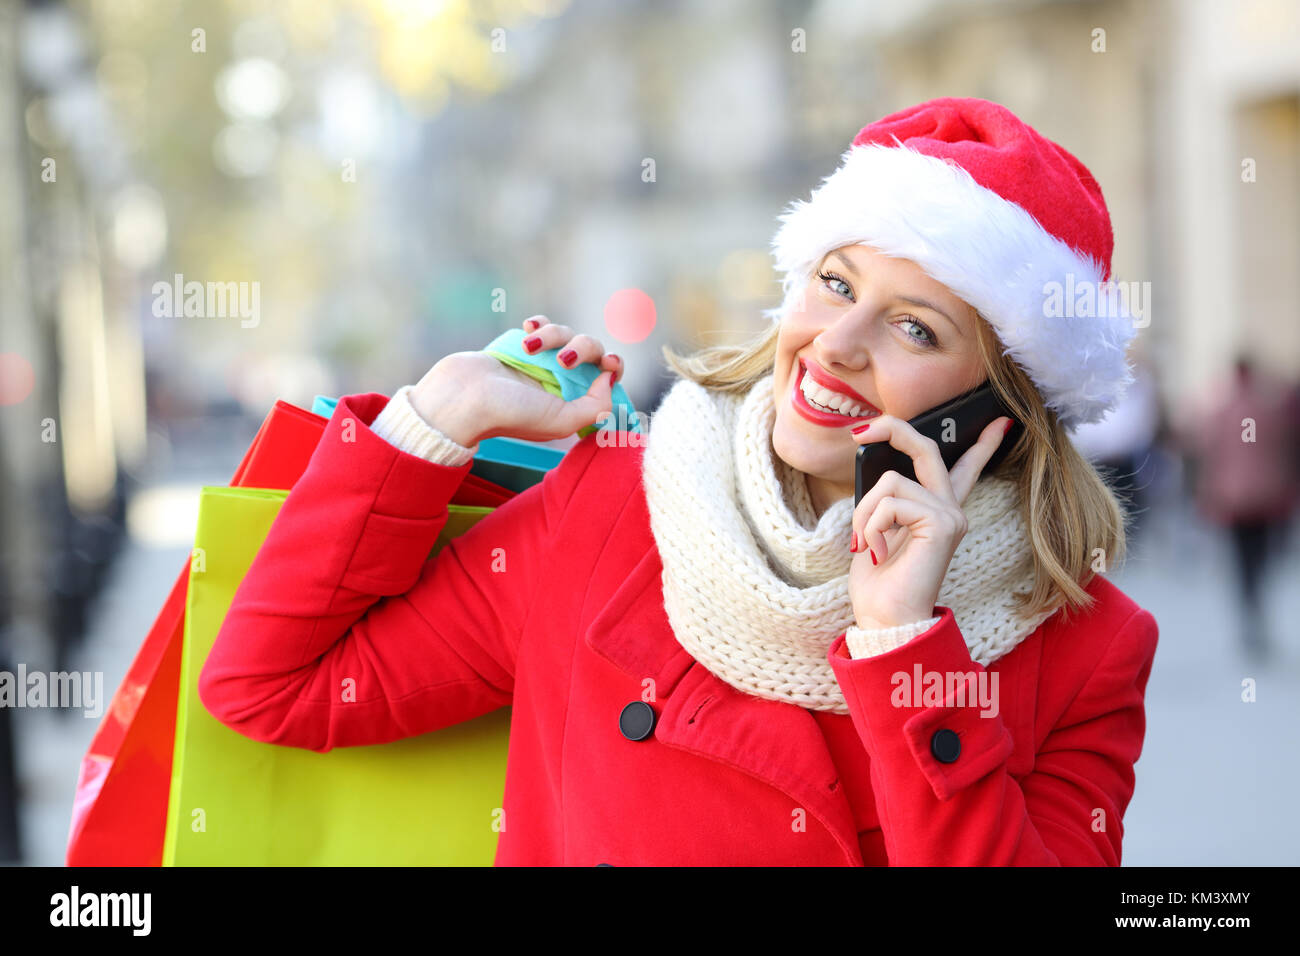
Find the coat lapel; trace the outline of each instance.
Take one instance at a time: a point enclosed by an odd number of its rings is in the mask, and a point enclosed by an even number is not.
[[[588,647],[639,681],[651,676],[655,681],[657,720],[653,734],[660,743],[726,764],[782,791],[830,830],[852,865],[862,864],[854,817],[821,731],[811,712],[797,705],[766,700],[738,691],[712,674],[676,641],[664,608],[661,559],[653,542],[593,619],[584,637]]]

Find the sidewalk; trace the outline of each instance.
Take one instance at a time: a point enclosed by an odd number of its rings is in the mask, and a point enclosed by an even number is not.
[[[1155,615],[1160,628],[1159,644],[1146,696],[1148,726],[1143,752],[1136,766],[1136,792],[1125,817],[1124,865],[1300,865],[1300,823],[1293,811],[1293,790],[1300,781],[1300,768],[1293,758],[1294,732],[1300,725],[1300,644],[1294,622],[1300,618],[1300,555],[1294,548],[1271,569],[1265,586],[1267,619],[1274,644],[1274,658],[1256,667],[1241,649],[1235,605],[1235,579],[1227,542],[1198,521],[1188,502],[1180,499],[1152,516],[1150,539],[1137,542],[1137,552],[1113,579],[1118,586]],[[1254,679],[1255,703],[1243,703],[1243,680]]]

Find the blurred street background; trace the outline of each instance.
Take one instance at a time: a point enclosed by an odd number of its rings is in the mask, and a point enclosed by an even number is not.
[[[225,485],[275,400],[310,408],[314,396],[396,391],[450,352],[478,348],[534,313],[593,335],[626,360],[625,388],[638,408],[653,411],[669,382],[660,353],[748,338],[781,296],[767,247],[785,205],[820,184],[863,124],[936,95],[995,99],[1077,155],[1100,181],[1114,221],[1116,277],[1148,288],[1147,318],[1131,354],[1140,376],[1122,408],[1074,438],[1131,503],[1131,556],[1109,576],[1160,622],[1160,643],[1147,694],[1147,736],[1125,825],[1124,864],[1297,865],[1300,822],[1289,806],[1300,768],[1290,756],[1300,716],[1300,544],[1296,504],[1300,430],[1300,5],[1292,0],[798,0],[490,0],[113,0],[0,3],[0,671],[100,672],[106,698],[115,691],[190,552],[201,485]],[[63,864],[79,765],[98,722],[75,709],[0,706],[0,863]],[[650,296],[656,321],[642,341],[619,341],[616,302],[630,289]],[[193,280],[234,289],[224,314],[189,315],[171,291]]]

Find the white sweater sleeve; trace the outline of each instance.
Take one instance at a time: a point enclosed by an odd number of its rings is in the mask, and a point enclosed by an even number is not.
[[[850,626],[846,631],[845,641],[851,657],[857,659],[881,655],[899,647],[928,630],[940,621],[940,617],[936,617],[888,628],[866,629]]]
[[[376,417],[370,426],[372,432],[401,450],[436,464],[458,467],[471,460],[478,451],[478,443],[468,448],[457,443],[424,420],[414,408],[410,400],[411,384],[399,389]]]

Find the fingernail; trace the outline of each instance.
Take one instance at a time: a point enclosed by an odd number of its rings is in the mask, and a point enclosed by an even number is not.
[[[561,364],[568,366],[573,363],[577,356],[576,351],[571,349],[566,349],[559,354],[558,359]]]
[[[1014,419],[1009,419],[1004,428],[1004,437],[1011,429],[1015,423]]]
[[[866,423],[854,428],[850,430],[852,434],[860,434],[866,431],[870,427],[870,423]]]
[[[872,560],[873,566],[878,564],[876,557],[873,550],[868,550]]]
[[[856,532],[852,532],[850,551],[856,553],[858,550],[858,541]]]
[[[524,325],[527,331],[534,331],[538,326],[538,322],[534,319],[530,319],[525,321]]]
[[[540,347],[541,343],[541,338],[536,336],[525,339],[523,344],[526,350],[530,352],[534,351]]]
[[[611,387],[617,383],[619,373],[617,369],[612,372],[611,379]],[[617,361],[621,361],[618,355],[610,352],[609,357]]]

